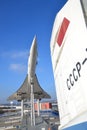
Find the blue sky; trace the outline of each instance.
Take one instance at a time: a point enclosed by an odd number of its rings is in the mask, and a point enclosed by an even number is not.
[[[50,53],[50,38],[54,20],[57,13],[61,8],[67,0],[0,0],[0,103],[2,103],[6,102],[7,97],[9,96],[19,88],[23,82],[27,73],[27,64],[28,56],[30,48],[34,35],[38,36],[37,37],[38,49],[38,64],[36,68],[36,72],[39,82],[43,89],[49,93],[51,95],[52,99],[56,99],[55,87],[53,75],[51,60]]]

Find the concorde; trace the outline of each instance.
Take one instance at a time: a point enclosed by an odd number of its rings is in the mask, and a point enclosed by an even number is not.
[[[23,99],[30,99],[31,97],[31,84],[35,85],[33,87],[34,98],[36,99],[49,98],[50,98],[50,95],[46,93],[40,85],[37,78],[36,73],[37,58],[37,43],[36,36],[35,36],[32,42],[29,54],[28,61],[28,71],[26,75],[26,77],[20,88],[14,93],[10,96],[9,95],[8,100],[17,100],[19,101]]]
[[[56,89],[58,105],[59,109],[60,121],[60,125],[58,129],[59,130],[87,130],[87,0],[68,0],[66,3],[58,13],[56,16],[54,23],[52,32],[50,45],[51,55],[53,70],[54,77]]]
[[[30,51],[28,59],[28,71],[25,79],[22,85],[21,86],[15,93],[8,97],[8,100],[16,100],[21,101],[21,120],[23,119],[24,113],[23,114],[24,109],[23,104],[24,100],[30,99],[31,107],[31,126],[35,126],[35,116],[34,103],[34,99],[37,99],[38,107],[38,117],[39,115],[39,100],[41,100],[43,98],[51,98],[50,95],[45,92],[39,84],[36,74],[36,70],[37,58],[37,45],[36,36],[35,36],[31,45]]]

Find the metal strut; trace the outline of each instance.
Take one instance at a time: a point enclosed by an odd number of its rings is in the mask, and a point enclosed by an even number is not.
[[[34,85],[33,78],[31,78],[31,83],[30,81],[31,89],[31,126],[35,126],[35,116],[34,103]]]

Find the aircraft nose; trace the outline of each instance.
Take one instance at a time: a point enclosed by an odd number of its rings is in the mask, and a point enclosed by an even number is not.
[[[30,55],[34,57],[32,58],[37,57],[37,43],[36,36],[34,36],[30,50]]]
[[[36,36],[34,36],[30,49],[30,55],[32,55],[32,53],[36,52],[37,48]]]
[[[37,47],[36,35],[35,35],[33,39],[32,45],[31,48],[32,49],[38,48]]]

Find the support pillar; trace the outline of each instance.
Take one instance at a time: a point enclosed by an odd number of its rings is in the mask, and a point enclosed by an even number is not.
[[[34,94],[33,90],[34,86],[33,79],[31,79],[31,126],[35,126],[35,115],[34,102]]]
[[[21,100],[21,121],[23,119],[24,113],[24,107],[23,100]]]
[[[40,115],[40,103],[38,98],[37,100],[37,113],[39,117]]]

